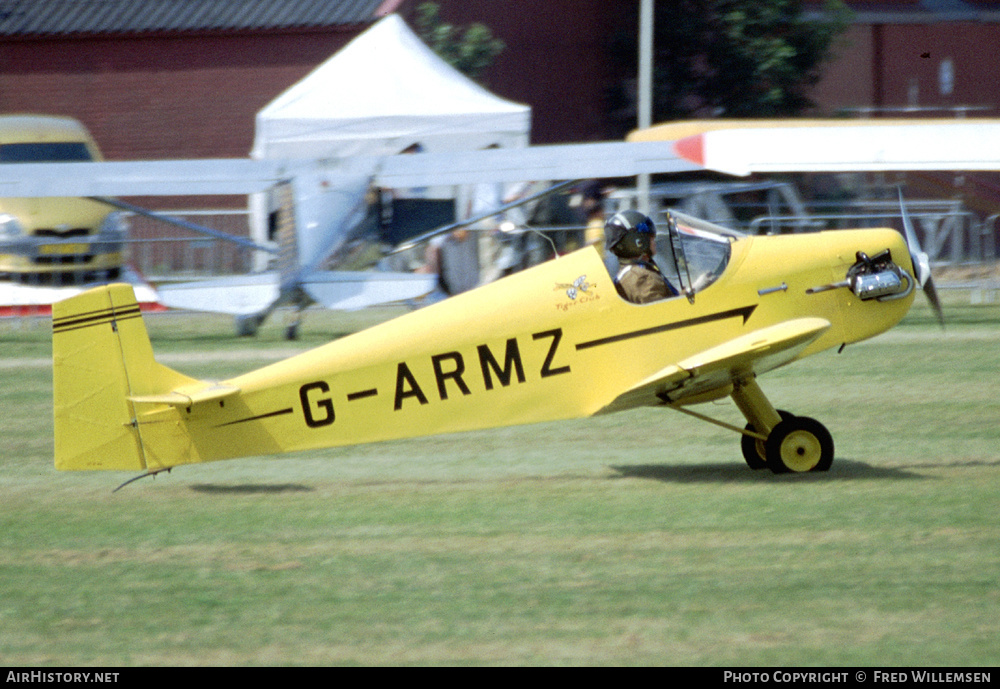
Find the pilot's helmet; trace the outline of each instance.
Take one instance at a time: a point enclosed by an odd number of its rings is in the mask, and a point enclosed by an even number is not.
[[[649,217],[635,210],[625,210],[617,213],[608,220],[605,226],[605,248],[620,258],[637,258],[644,255],[651,255],[656,232],[654,223]]]

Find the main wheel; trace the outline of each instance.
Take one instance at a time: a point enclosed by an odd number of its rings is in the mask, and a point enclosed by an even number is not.
[[[828,430],[816,420],[806,417],[793,417],[784,420],[772,429],[765,444],[767,466],[775,473],[819,471],[828,471],[832,463],[834,454],[834,443]]]
[[[750,436],[744,435],[741,438],[741,449],[747,465],[752,469],[756,470],[766,468],[767,465],[765,441]],[[789,419],[794,418],[792,414],[783,410],[776,410],[783,421]],[[755,427],[748,423],[745,427],[746,431],[756,432]]]

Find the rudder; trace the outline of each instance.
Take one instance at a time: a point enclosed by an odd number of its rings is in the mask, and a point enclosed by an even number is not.
[[[127,396],[162,392],[193,380],[155,362],[147,332],[131,285],[115,284],[96,288],[53,305],[53,389],[55,444],[55,468],[62,470],[145,470],[147,466],[134,408]]]

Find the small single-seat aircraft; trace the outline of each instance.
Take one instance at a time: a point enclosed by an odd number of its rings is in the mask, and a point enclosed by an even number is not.
[[[661,255],[683,296],[640,306],[620,298],[597,247],[591,246],[244,375],[221,381],[199,381],[156,363],[138,306],[128,285],[103,286],[53,306],[55,462],[58,469],[110,469],[156,473],[183,464],[581,417],[649,406],[688,411],[689,406],[730,396],[746,418],[741,448],[748,466],[780,472],[824,471],[830,468],[835,451],[830,432],[816,420],[776,410],[757,382],[758,375],[818,352],[869,338],[891,328],[907,313],[921,279],[902,234],[892,229],[843,231],[777,236],[743,236],[684,216],[672,216],[660,238]]]

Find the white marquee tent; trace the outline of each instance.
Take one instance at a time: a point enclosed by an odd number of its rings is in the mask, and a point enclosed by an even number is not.
[[[257,113],[253,158],[334,157],[395,154],[418,142],[425,151],[474,150],[490,146],[519,147],[528,145],[531,108],[497,97],[450,66],[421,41],[398,15],[390,15],[375,24]]]

